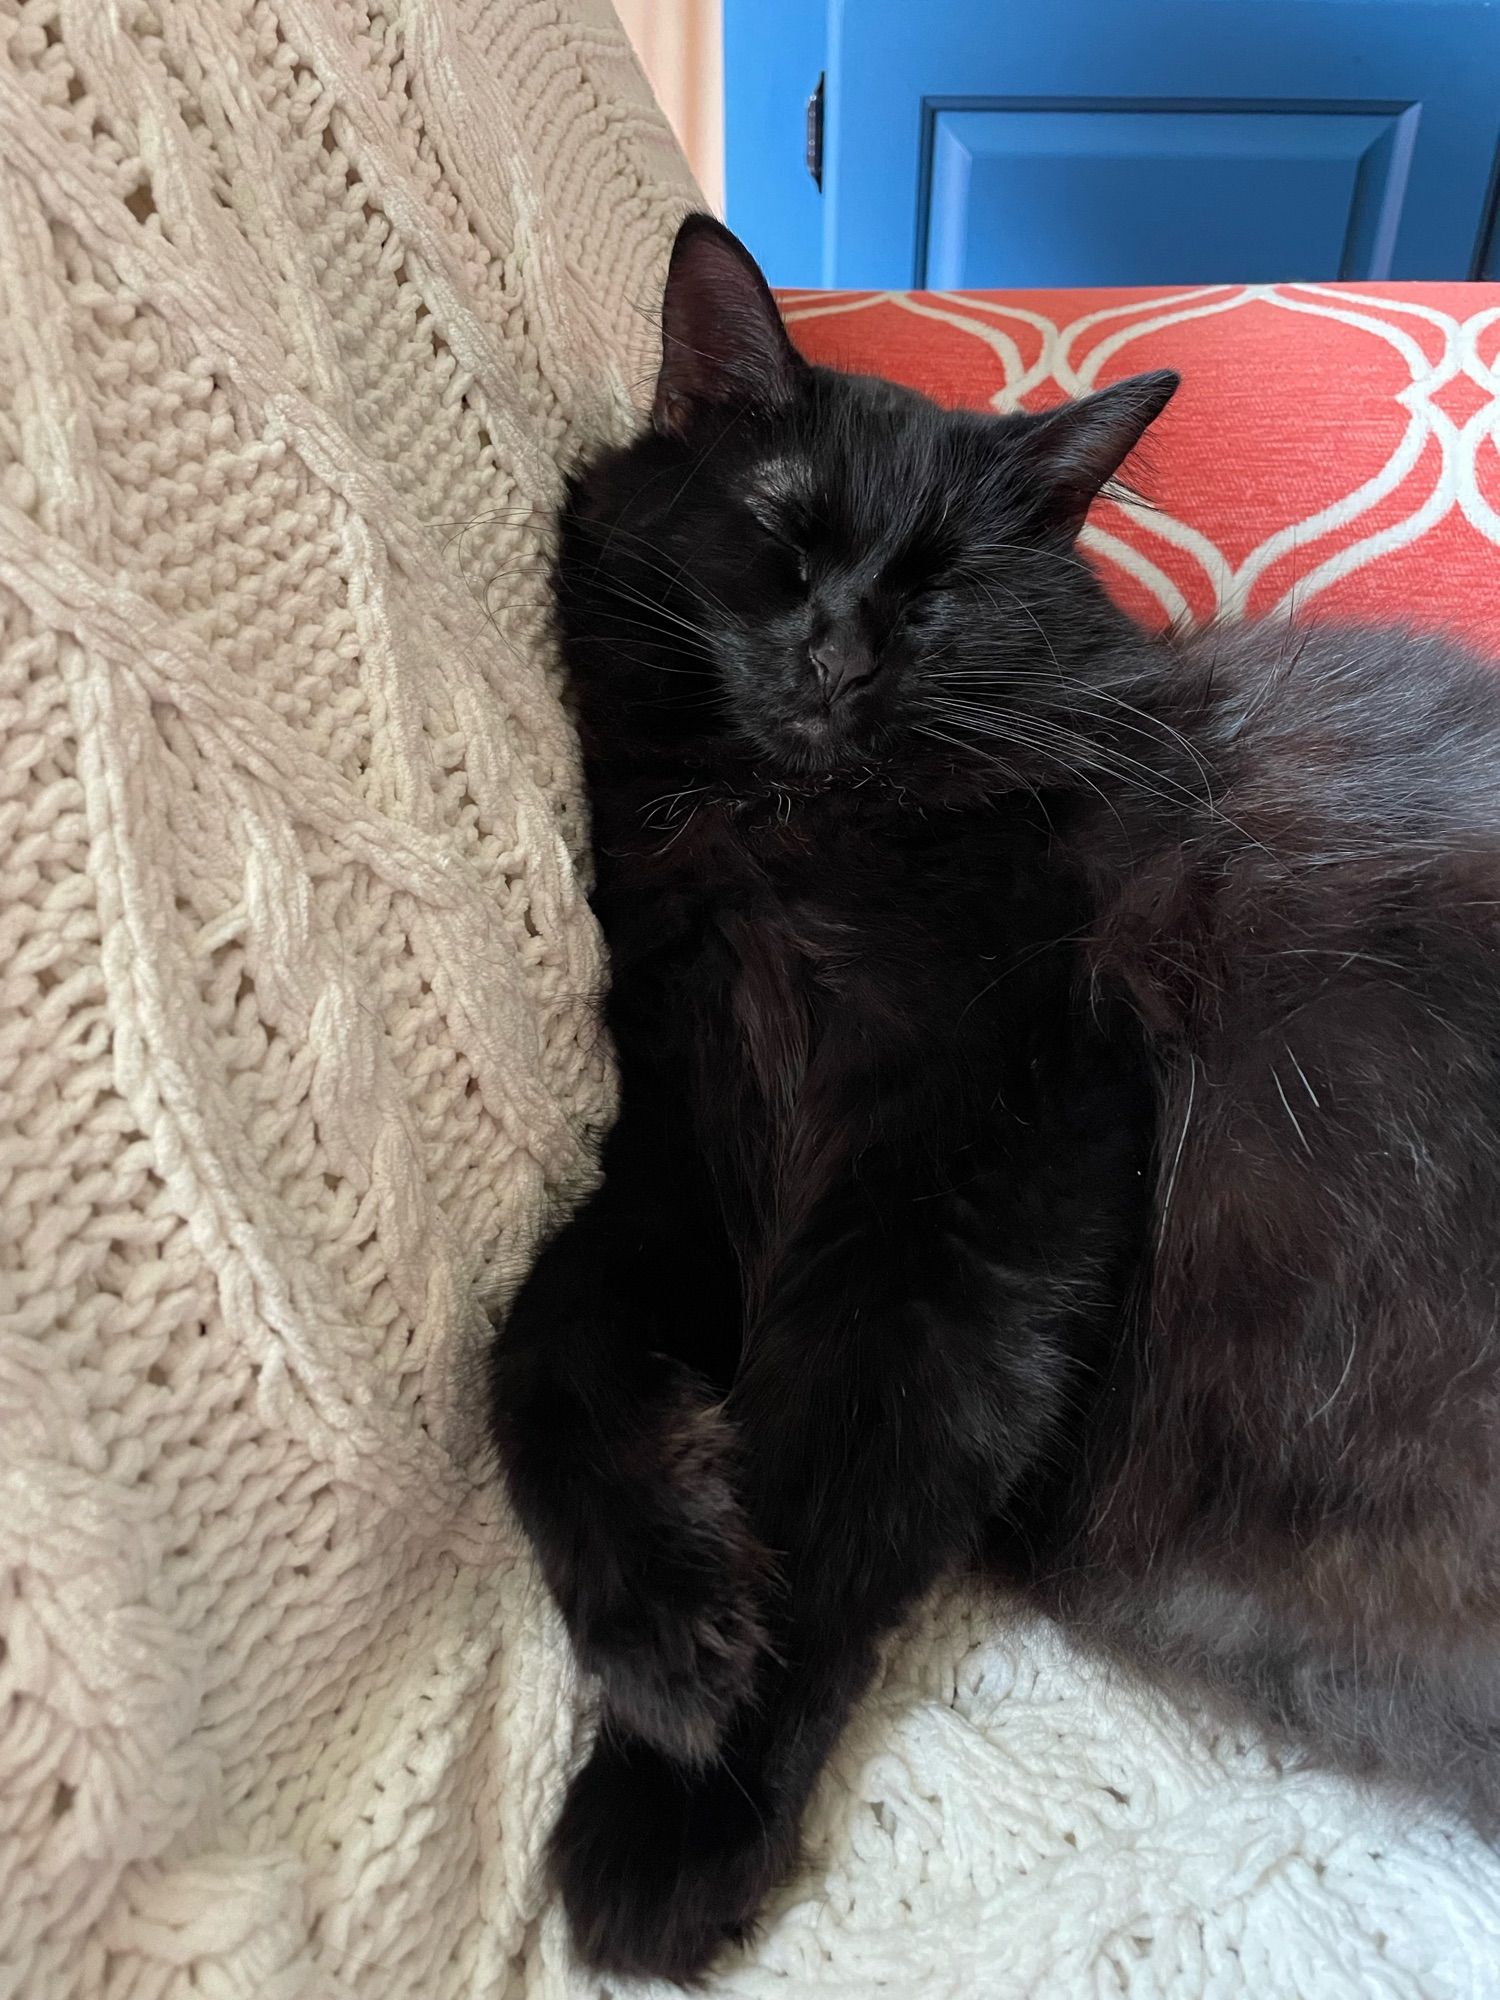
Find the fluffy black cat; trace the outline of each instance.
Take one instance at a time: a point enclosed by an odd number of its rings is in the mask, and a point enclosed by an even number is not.
[[[567,1794],[551,1855],[581,1954],[600,1968],[692,1978],[747,1925],[794,1855],[802,1806],[888,1631],[938,1574],[982,1552],[1085,1632],[1257,1710],[1328,1757],[1393,1770],[1482,1814],[1496,1803],[1500,1293],[1500,681],[1439,640],[1277,629],[1152,638],[1114,608],[1073,546],[1087,509],[1173,393],[1174,375],[1145,375],[1043,416],[947,413],[911,392],[803,364],[748,253],[714,221],[684,223],[666,282],[663,363],[649,432],[587,466],[569,487],[554,582],[585,752],[622,1098],[597,1191],[543,1251],[493,1349],[493,1420],[509,1489],[602,1704],[599,1742]]]

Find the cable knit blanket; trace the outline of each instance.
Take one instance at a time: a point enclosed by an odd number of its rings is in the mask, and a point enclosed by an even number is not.
[[[504,1301],[553,1205],[578,1189],[611,1098],[594,1008],[602,968],[578,876],[581,816],[574,753],[544,635],[543,558],[560,465],[623,422],[650,373],[661,261],[690,186],[606,8],[568,0],[4,0],[0,7],[0,1313],[0,1994],[34,2000],[434,2000],[588,1995],[536,1866],[578,1725],[567,1648],[482,1457],[482,1302]],[[807,1870],[773,1908],[760,1947],[715,1982],[724,1995],[1481,1995],[1500,1990],[1500,1867],[1469,1838],[1272,1762],[1075,1657],[1053,1631],[951,1591],[900,1642],[813,1811]]]

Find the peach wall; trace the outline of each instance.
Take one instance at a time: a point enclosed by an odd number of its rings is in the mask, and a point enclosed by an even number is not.
[[[659,101],[688,158],[696,178],[710,206],[722,214],[723,197],[722,65],[721,0],[615,0],[616,9]]]

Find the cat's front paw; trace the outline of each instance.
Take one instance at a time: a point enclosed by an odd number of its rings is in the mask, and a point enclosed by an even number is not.
[[[749,1697],[766,1638],[759,1610],[768,1567],[731,1486],[727,1430],[716,1412],[684,1405],[681,1417],[659,1432],[649,1477],[632,1484],[645,1498],[634,1512],[625,1500],[607,1523],[606,1552],[575,1598],[570,1626],[579,1661],[600,1682],[602,1719],[614,1734],[640,1737],[684,1764],[704,1763],[715,1754],[732,1713]]]
[[[688,1983],[703,1973],[722,1950],[745,1939],[766,1895],[790,1863],[791,1849],[748,1784],[717,1764],[692,1772],[676,1765],[647,1744],[603,1740],[572,1784],[552,1840],[551,1859],[579,1958],[598,1971]]]

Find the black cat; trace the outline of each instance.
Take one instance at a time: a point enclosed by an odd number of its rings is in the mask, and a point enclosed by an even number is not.
[[[1383,1760],[1480,1808],[1497,1711],[1495,1425],[1500,1287],[1500,683],[1438,641],[1257,631],[1152,639],[1115,610],[1072,545],[1087,509],[1177,386],[1157,373],[1041,416],[984,417],[800,362],[754,262],[719,224],[691,217],[676,241],[664,304],[664,358],[649,432],[571,482],[554,581],[586,758],[623,1100],[597,1191],[543,1252],[493,1350],[493,1420],[510,1491],[601,1700],[601,1737],[565,1802],[552,1857],[582,1956],[602,1968],[692,1977],[747,1924],[793,1856],[803,1803],[890,1627],[939,1573],[983,1550],[1080,1627],[1259,1706],[1345,1761]]]

